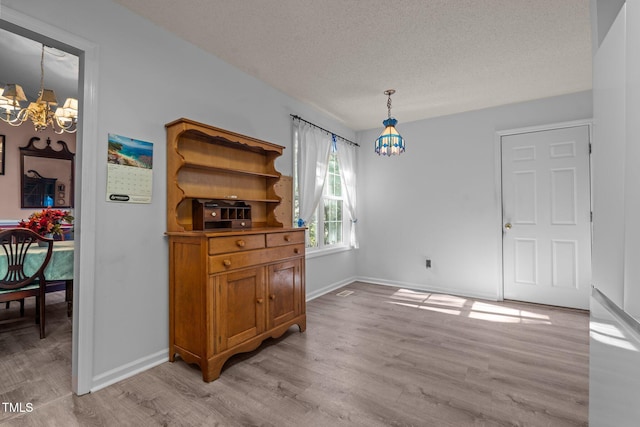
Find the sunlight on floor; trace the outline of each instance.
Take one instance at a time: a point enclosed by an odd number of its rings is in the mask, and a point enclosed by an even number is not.
[[[453,315],[465,315],[470,318],[492,322],[509,323],[536,324],[548,325],[552,324],[550,320],[549,316],[502,305],[476,301],[470,301],[465,298],[441,294],[435,294],[405,289],[399,289],[390,297],[393,301],[388,301],[390,304]]]
[[[390,302],[393,304],[408,307],[415,308],[443,313],[447,314],[456,315],[460,315],[461,311],[459,310],[428,306],[417,304],[413,304],[398,302]]]
[[[463,307],[467,300],[464,298],[441,294],[434,294],[404,289],[400,289],[391,296],[391,298],[405,301],[424,302],[430,301],[430,303],[444,306],[457,307]]]
[[[476,301],[473,305],[468,317],[477,319],[490,321],[494,322],[513,323],[542,324],[551,324],[548,316],[504,306]]]

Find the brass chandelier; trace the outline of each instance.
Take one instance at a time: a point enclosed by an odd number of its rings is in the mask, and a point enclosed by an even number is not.
[[[56,96],[53,90],[44,88],[44,55],[45,47],[43,43],[40,63],[41,69],[40,89],[37,100],[31,103],[24,109],[20,103],[27,100],[22,87],[17,84],[7,84],[4,89],[0,89],[0,110],[4,108],[4,113],[0,114],[0,119],[12,126],[20,126],[30,118],[36,131],[41,131],[51,126],[57,134],[68,133],[73,133],[77,132],[78,101],[74,98],[67,98],[62,107],[58,107]]]

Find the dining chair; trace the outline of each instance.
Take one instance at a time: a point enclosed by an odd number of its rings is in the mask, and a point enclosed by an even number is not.
[[[53,240],[41,236],[29,229],[24,228],[0,229],[0,257],[6,257],[6,271],[0,270],[0,303],[22,299],[32,296],[36,296],[36,321],[40,327],[40,338],[45,338],[45,305],[46,283],[44,271],[52,255],[53,247]],[[28,251],[32,245],[39,246],[47,246],[47,252],[43,260],[36,265],[29,265],[28,271],[24,271]]]

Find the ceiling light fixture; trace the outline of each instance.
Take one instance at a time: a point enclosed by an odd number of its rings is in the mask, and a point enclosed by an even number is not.
[[[0,115],[0,119],[13,126],[19,126],[29,119],[33,122],[36,131],[41,131],[51,126],[57,134],[77,132],[78,101],[74,98],[67,98],[63,106],[53,110],[57,105],[57,100],[54,91],[44,88],[44,45],[42,45],[40,90],[36,101],[31,103],[24,109],[19,102],[28,101],[21,86],[17,84],[7,84],[4,89],[0,90],[0,109],[4,109],[4,116]]]
[[[395,89],[389,89],[383,93],[388,96],[387,106],[388,108],[388,118],[382,122],[385,128],[375,142],[375,152],[379,155],[387,155],[385,156],[399,155],[405,151],[405,141],[395,128],[397,121],[396,119],[391,117],[391,95],[395,93]]]

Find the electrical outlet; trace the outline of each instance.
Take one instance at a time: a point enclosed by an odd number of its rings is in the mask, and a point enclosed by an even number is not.
[[[431,259],[426,259],[426,268],[431,268],[432,266]]]

